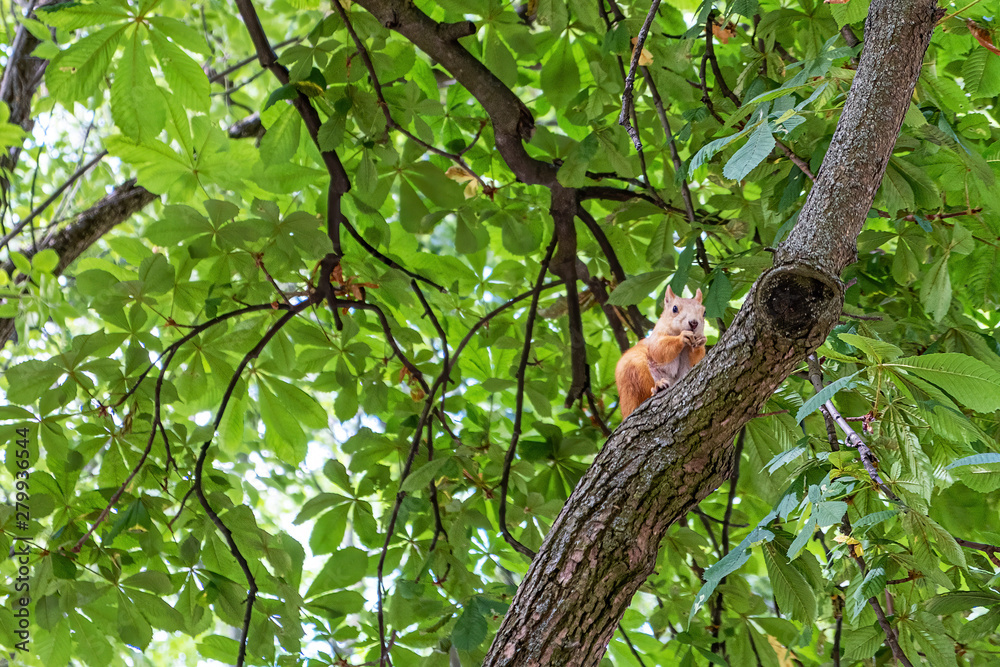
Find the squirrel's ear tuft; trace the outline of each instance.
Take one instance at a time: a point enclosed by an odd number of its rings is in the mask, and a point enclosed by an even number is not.
[[[698,288],[694,297],[697,302],[702,303],[702,292],[700,288]]]
[[[665,304],[676,298],[676,296],[673,292],[671,286],[668,286],[666,292],[664,302]]]

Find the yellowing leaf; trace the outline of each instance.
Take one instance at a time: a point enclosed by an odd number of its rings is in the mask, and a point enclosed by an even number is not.
[[[638,61],[638,66],[647,66],[653,63],[653,55],[647,49],[643,48]],[[638,41],[638,37],[633,37],[631,41],[632,46],[632,50],[630,58],[634,56],[634,52]]]
[[[835,542],[846,544],[853,554],[858,557],[863,556],[863,548],[861,542],[850,536],[839,533],[833,537]]]
[[[462,167],[456,166],[452,166],[444,173],[447,177],[459,183],[467,182],[464,192],[465,198],[468,199],[475,197],[478,192],[479,183],[475,176]]]
[[[990,51],[995,54],[1000,55],[1000,48],[994,45],[990,31],[982,27],[972,19],[967,19],[967,26],[970,32],[981,45]]]
[[[466,181],[474,180],[475,177],[462,167],[452,166],[444,173],[447,177],[459,183],[468,182]]]
[[[795,663],[789,650],[775,637],[771,635],[767,635],[768,642],[774,651],[778,659],[778,665],[781,667],[794,667]]]

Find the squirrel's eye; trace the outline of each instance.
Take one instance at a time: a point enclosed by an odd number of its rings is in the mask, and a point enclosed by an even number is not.
[[[673,314],[674,313],[678,313],[678,306],[674,305],[672,309]]]

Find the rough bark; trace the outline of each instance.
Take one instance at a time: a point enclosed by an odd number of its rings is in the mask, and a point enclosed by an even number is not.
[[[866,26],[865,46],[854,82],[824,164],[792,234],[775,255],[775,266],[758,280],[730,328],[708,356],[674,391],[659,395],[639,408],[611,437],[555,522],[517,592],[484,665],[597,665],[631,598],[655,566],[658,545],[670,524],[724,482],[733,467],[732,441],[741,426],[752,417],[793,369],[825,339],[841,313],[843,293],[839,272],[856,258],[855,242],[879,185],[905,113],[939,10],[934,0],[874,0]]]
[[[112,192],[78,215],[74,221],[40,243],[38,247],[21,251],[30,258],[42,250],[53,249],[59,254],[59,261],[55,270],[55,275],[61,275],[66,268],[99,238],[154,200],[158,196],[137,185],[133,179],[115,188]],[[0,349],[13,337],[15,328],[13,319],[0,318]],[[11,274],[15,268],[9,261],[0,268]]]
[[[48,61],[31,55],[39,41],[23,24],[18,24],[0,83],[0,99],[6,103],[10,110],[9,122],[19,126],[29,133],[34,126],[31,101],[42,80]],[[6,172],[2,179],[2,188],[5,197],[8,190],[9,176],[16,166],[22,147],[18,145],[10,147],[8,153],[0,157],[0,166]],[[56,0],[43,0],[33,4],[35,8],[51,4]],[[34,18],[33,9],[30,17]]]

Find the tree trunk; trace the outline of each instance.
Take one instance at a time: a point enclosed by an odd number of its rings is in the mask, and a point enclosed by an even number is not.
[[[755,414],[792,370],[824,340],[841,315],[843,296],[839,273],[856,258],[855,242],[879,185],[909,102],[939,10],[934,0],[874,0],[866,23],[865,46],[854,82],[826,158],[789,239],[776,252],[775,265],[757,281],[728,331],[706,358],[671,392],[662,394],[640,407],[611,437],[573,493],[543,543],[515,597],[485,661],[484,665],[597,665],[631,599],[655,565],[658,546],[669,525],[725,481],[732,468],[732,440],[743,424]]]

